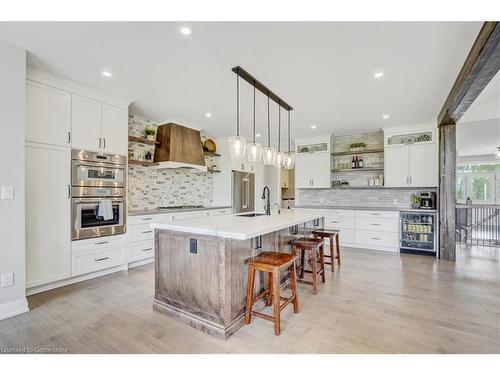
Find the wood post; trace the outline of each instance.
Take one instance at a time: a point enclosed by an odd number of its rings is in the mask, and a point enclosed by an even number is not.
[[[453,122],[439,126],[439,173],[440,177],[439,192],[439,219],[440,223],[439,228],[439,248],[440,258],[447,260],[454,261],[455,257],[456,238],[455,237],[455,212],[456,190],[456,124]]]

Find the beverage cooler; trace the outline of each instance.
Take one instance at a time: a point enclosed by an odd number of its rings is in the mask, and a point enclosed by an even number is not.
[[[401,252],[408,252],[427,253],[430,255],[436,255],[437,249],[436,213],[428,213],[412,211],[412,212],[400,212],[400,231],[401,235],[400,244],[400,248]]]

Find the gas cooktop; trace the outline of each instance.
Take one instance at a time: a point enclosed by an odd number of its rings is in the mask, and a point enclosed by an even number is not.
[[[199,208],[204,208],[204,206],[200,205],[178,205],[176,206],[161,206],[157,208],[160,209],[182,209]]]

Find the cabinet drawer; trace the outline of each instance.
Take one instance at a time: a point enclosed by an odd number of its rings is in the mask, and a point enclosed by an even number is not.
[[[354,234],[355,236],[354,230],[350,229],[330,228],[339,230],[339,241],[341,246],[344,245],[352,245],[354,242]],[[330,239],[325,239],[325,247],[329,247],[330,243]]]
[[[141,260],[154,257],[154,240],[147,240],[149,241],[144,241],[132,243],[128,245],[129,251],[129,262],[132,262]]]
[[[204,217],[208,216],[208,211],[191,211],[193,212],[188,212],[176,213],[169,215],[169,220],[176,221],[189,219],[193,218]]]
[[[72,275],[76,276],[109,268],[121,265],[124,261],[123,253],[123,248],[117,248],[99,251],[77,253],[72,255]]]
[[[145,224],[147,223],[160,222],[161,220],[165,215],[157,214],[153,215],[144,215],[132,216],[128,216],[128,224],[129,226]]]
[[[110,236],[92,239],[89,239],[77,241],[73,241],[71,245],[72,251],[73,253],[82,252],[90,252],[100,250],[105,250],[115,248],[124,248],[125,243],[124,239],[125,239],[124,235],[119,235],[117,236]]]
[[[214,216],[227,215],[231,214],[231,209],[229,208],[225,208],[227,209],[216,209],[209,211],[209,216]]]
[[[390,219],[399,219],[399,212],[397,211],[387,211],[367,210],[356,210],[355,213],[355,217],[366,217],[371,218]]]
[[[399,221],[396,219],[381,219],[374,217],[357,217],[355,223],[356,230],[378,231],[385,232],[398,233],[398,225]]]
[[[152,240],[154,237],[154,230],[155,229],[151,228],[150,224],[145,224],[147,225],[137,225],[129,227],[128,232],[128,242],[134,242],[148,240]]]
[[[357,245],[358,244],[384,247],[385,246],[393,248],[398,247],[399,243],[399,238],[398,233],[383,232],[362,230],[356,230],[355,235]]]
[[[340,215],[346,217],[354,217],[355,213],[355,211],[353,210],[333,209],[328,209],[328,215],[337,216],[335,215]]]
[[[327,229],[354,229],[354,227],[355,221],[353,216],[331,215],[329,215],[324,217],[324,227]]]

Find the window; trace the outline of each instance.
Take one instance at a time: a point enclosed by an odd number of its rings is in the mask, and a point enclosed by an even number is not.
[[[465,203],[468,197],[476,204],[500,204],[500,164],[491,163],[485,164],[461,164],[457,166],[456,185],[456,202]]]

